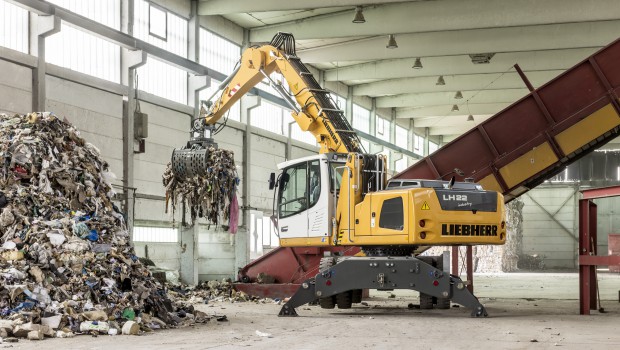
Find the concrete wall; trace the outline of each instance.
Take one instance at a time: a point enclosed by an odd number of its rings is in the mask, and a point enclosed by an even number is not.
[[[2,60],[0,60],[0,92],[0,113],[14,114],[17,113],[24,113],[30,111],[32,107],[32,69]]]

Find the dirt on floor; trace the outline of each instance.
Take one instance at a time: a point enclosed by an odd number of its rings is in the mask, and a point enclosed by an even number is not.
[[[606,314],[594,310],[590,316],[578,315],[578,300],[554,300],[530,298],[510,299],[480,298],[490,316],[486,318],[470,318],[470,311],[462,307],[453,307],[448,310],[421,310],[416,308],[417,298],[396,296],[392,298],[388,297],[376,296],[366,299],[365,304],[346,310],[326,310],[316,306],[303,306],[297,309],[299,317],[285,318],[277,316],[281,306],[274,303],[231,303],[225,302],[196,305],[199,310],[212,314],[226,314],[228,321],[219,322],[214,319],[207,324],[187,328],[162,330],[138,336],[80,336],[70,339],[48,339],[41,341],[22,340],[18,343],[1,344],[0,348],[23,349],[55,348],[60,349],[234,349],[249,347],[261,349],[346,349],[360,348],[400,350],[404,348],[427,349],[523,349],[561,347],[565,349],[618,349],[620,345],[618,326],[620,319],[620,302],[605,301]]]

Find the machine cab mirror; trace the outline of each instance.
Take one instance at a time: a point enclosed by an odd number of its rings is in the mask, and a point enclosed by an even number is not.
[[[269,184],[269,190],[273,190],[276,186],[276,179],[275,174],[273,171],[270,175],[268,182]]]

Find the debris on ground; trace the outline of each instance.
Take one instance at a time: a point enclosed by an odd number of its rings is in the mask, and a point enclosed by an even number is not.
[[[0,155],[3,160],[0,172],[0,332],[8,342],[15,338],[41,339],[45,337],[71,337],[77,334],[127,334],[205,321],[211,317],[203,313],[178,307],[167,297],[165,287],[151,275],[147,267],[140,262],[130,243],[124,216],[112,201],[114,194],[111,181],[115,178],[95,146],[85,141],[74,127],[49,112],[9,116],[0,113]]]
[[[177,305],[189,307],[194,304],[207,304],[211,302],[229,302],[233,303],[242,302],[269,303],[274,303],[274,299],[268,298],[261,298],[249,295],[244,292],[235,290],[232,282],[230,278],[225,278],[221,281],[213,280],[209,281],[205,281],[195,286],[182,285],[182,284],[175,285],[169,284],[167,289],[168,295]]]
[[[178,205],[189,210],[192,225],[197,218],[205,218],[209,223],[223,226],[223,220],[229,220],[228,229],[231,233],[236,233],[238,221],[239,209],[236,193],[237,187],[240,182],[234,160],[234,152],[210,147],[208,153],[208,158],[206,163],[207,169],[206,175],[196,176],[181,181],[174,175],[171,163],[168,164],[162,178],[163,184],[166,189],[166,212],[169,201],[172,208],[173,216]]]
[[[262,337],[272,338],[274,336],[270,333],[262,332],[258,330],[255,331],[257,332],[255,332],[257,336]]]

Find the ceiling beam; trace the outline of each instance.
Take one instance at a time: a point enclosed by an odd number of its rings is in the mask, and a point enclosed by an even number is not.
[[[445,85],[436,85],[437,77],[425,77],[384,80],[366,84],[361,84],[353,87],[353,95],[365,95],[373,97],[403,94],[438,92],[472,91],[487,90],[522,89],[525,85],[514,69],[503,74],[484,74],[466,75],[444,76]],[[556,70],[558,71],[526,72],[526,76],[535,87],[538,87],[564,72],[564,70]]]
[[[456,31],[446,31],[397,35],[396,39],[399,47],[395,49],[386,49],[387,36],[372,37],[366,40],[361,40],[346,42],[342,44],[297,51],[304,63],[393,59],[402,58],[461,55],[481,53],[492,53],[549,50],[576,48],[588,48],[604,46],[618,37],[618,28],[620,28],[620,20],[616,21],[577,23],[489,29],[480,29]]]
[[[377,0],[315,0],[311,2],[298,0],[290,0],[286,1],[276,0],[262,0],[258,1],[254,0],[200,0],[198,11],[198,15],[220,15],[241,13],[277,11],[307,10],[323,8],[364,6],[376,4]],[[402,0],[382,0],[382,3],[404,2]],[[348,16],[353,18],[353,13]]]
[[[346,81],[368,79],[389,79],[413,77],[448,75],[492,73],[503,72],[516,63],[525,71],[555,70],[568,69],[595,52],[598,48],[583,48],[579,49],[548,50],[520,52],[499,53],[492,57],[489,64],[473,64],[469,55],[430,57],[422,58],[423,69],[411,69],[416,58],[410,58],[383,60],[349,66],[326,71],[324,76],[326,81]]]
[[[513,102],[523,97],[529,93],[528,89],[524,87],[520,89],[491,90],[471,91],[461,91],[462,98],[456,99],[454,91],[411,94],[405,94],[381,97],[376,98],[376,104],[377,108],[408,107],[414,106],[421,107],[435,106],[439,105],[462,104],[467,102],[472,103],[508,103]]]
[[[452,135],[450,134],[460,135],[466,132],[475,127],[477,124],[473,122],[469,122],[468,124],[458,126],[442,127],[433,127],[429,128],[429,134],[434,136],[437,135]]]
[[[433,106],[417,108],[396,108],[396,118],[414,118],[414,119],[422,117],[442,117],[446,118],[454,116],[463,115],[467,116],[468,114],[479,115],[492,115],[500,111],[512,103],[499,103],[477,104],[469,103],[469,105],[463,104],[459,105],[459,111],[451,111],[452,104],[447,105]]]
[[[407,2],[364,8],[365,24],[352,23],[354,11],[311,17],[306,19],[251,29],[249,41],[256,42],[268,41],[274,33],[280,31],[294,33],[297,39],[309,39],[330,38],[336,35],[341,37],[367,35],[367,36],[438,31],[457,31],[469,29],[524,26],[578,22],[600,21],[620,19],[620,8],[616,0],[548,0],[542,1],[522,0],[500,1],[476,0],[444,0],[432,1]],[[260,11],[264,4],[276,2],[278,10],[289,9],[302,1],[291,1],[263,0],[256,1],[253,7]],[[218,0],[214,2],[230,3],[229,8],[238,2],[247,3],[251,1],[234,1]],[[312,1],[312,9],[330,1],[326,0]],[[237,5],[237,12],[252,12],[247,10]],[[274,6],[267,5],[261,11],[273,10]],[[334,1],[334,6],[340,6],[345,1]],[[308,3],[304,2],[303,9],[309,9]],[[200,5],[208,6],[209,1]],[[356,3],[364,4],[364,0]]]
[[[472,122],[467,120],[469,116],[461,111],[461,114],[455,115],[437,117],[423,117],[414,119],[414,127],[424,128],[429,127],[448,127],[458,125],[470,125],[471,128]],[[472,115],[476,123],[483,122],[494,115]]]

